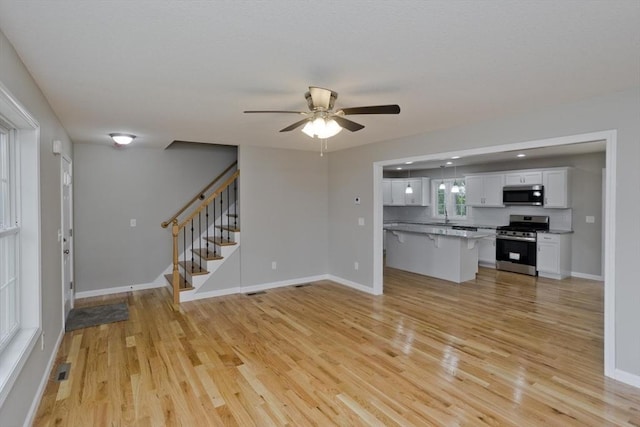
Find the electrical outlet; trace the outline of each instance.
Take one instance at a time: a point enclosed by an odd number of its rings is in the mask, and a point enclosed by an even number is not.
[[[595,217],[593,216],[586,216],[586,223],[595,223]]]
[[[364,217],[359,217],[358,220],[358,224],[359,226],[363,226],[365,225],[365,221]]]
[[[359,264],[356,260],[356,262],[354,262],[354,270],[357,270],[355,271],[359,270]]]
[[[272,269],[272,270],[276,270],[277,268],[277,262],[275,261],[273,261],[271,265]]]
[[[132,227],[135,227],[137,223],[138,222],[134,219],[133,219],[129,221],[129,225]]]

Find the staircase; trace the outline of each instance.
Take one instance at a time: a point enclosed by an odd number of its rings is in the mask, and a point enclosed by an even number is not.
[[[162,224],[163,229],[171,225],[173,252],[172,273],[164,275],[171,287],[174,303],[197,299],[197,292],[240,246],[240,235],[238,207],[238,186],[239,170],[232,171],[238,164],[234,162],[173,216]],[[217,183],[226,177],[221,184]]]

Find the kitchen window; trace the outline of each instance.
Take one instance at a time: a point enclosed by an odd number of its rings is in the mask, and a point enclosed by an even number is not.
[[[466,219],[466,200],[465,183],[464,179],[446,179],[444,180],[432,180],[432,193],[433,197],[432,206],[432,217],[443,219]],[[460,191],[457,194],[450,191],[456,181]],[[445,189],[441,189],[441,184],[444,184]]]

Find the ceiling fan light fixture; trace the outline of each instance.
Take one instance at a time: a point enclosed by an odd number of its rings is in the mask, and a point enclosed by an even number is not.
[[[326,139],[334,136],[338,134],[342,129],[335,120],[331,119],[326,119],[322,117],[317,117],[313,120],[308,121],[302,129],[303,133],[312,138]]]

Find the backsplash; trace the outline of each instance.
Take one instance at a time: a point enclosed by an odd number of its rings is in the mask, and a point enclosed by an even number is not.
[[[467,220],[451,220],[454,222],[462,224],[484,225],[495,226],[507,225],[509,222],[509,215],[513,214],[526,215],[536,215],[549,216],[550,220],[550,228],[557,230],[572,230],[572,209],[547,209],[539,207],[527,206],[511,206],[503,208],[478,208],[468,207]],[[435,219],[431,217],[431,207],[406,207],[384,206],[384,221],[430,222],[433,221],[439,221],[442,219]]]

